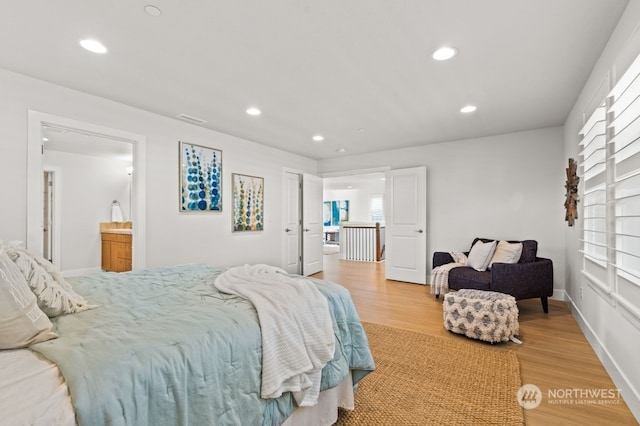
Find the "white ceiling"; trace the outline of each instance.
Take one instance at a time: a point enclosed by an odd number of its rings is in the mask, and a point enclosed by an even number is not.
[[[629,0],[308,0],[288,1],[240,0],[236,1],[192,0],[31,0],[5,2],[0,13],[0,67],[171,117],[183,113],[206,120],[206,127],[317,159],[559,125],[563,123]],[[78,40],[91,37],[101,40],[110,51],[105,55],[92,54],[79,47]],[[446,63],[431,60],[432,52],[444,44],[458,48],[459,55]],[[163,11],[160,17],[147,16],[143,7],[151,2]],[[458,110],[467,103],[477,104],[477,112],[462,116]],[[252,118],[243,112],[250,106],[258,106],[264,114]],[[326,141],[316,144],[310,138],[320,132]]]
[[[114,159],[131,162],[133,161],[133,147],[132,143],[117,140],[92,134],[86,134],[70,130],[44,126],[42,131],[44,148],[48,150],[91,156]]]

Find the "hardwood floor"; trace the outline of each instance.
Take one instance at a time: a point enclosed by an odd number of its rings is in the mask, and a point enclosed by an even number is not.
[[[448,332],[443,326],[442,301],[430,295],[428,286],[385,280],[384,263],[374,263],[339,260],[337,254],[324,255],[325,270],[313,276],[338,283],[349,289],[362,321],[375,323],[463,341],[474,345],[481,344],[498,351],[514,350],[519,358],[523,384],[534,384],[542,390],[543,400],[537,408],[524,410],[526,424],[530,426],[567,425],[637,425],[638,423],[617,391],[615,386],[581,331],[576,321],[563,301],[549,300],[549,314],[544,314],[539,299],[518,301],[521,346],[511,342],[493,345],[474,340]],[[601,390],[614,394],[614,398],[593,398],[576,392],[597,392]]]

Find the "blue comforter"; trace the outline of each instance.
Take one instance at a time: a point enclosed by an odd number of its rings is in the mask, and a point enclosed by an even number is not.
[[[213,282],[222,269],[204,265],[185,265],[122,274],[100,273],[70,280],[75,290],[99,308],[52,319],[60,338],[30,346],[58,365],[69,387],[78,423],[82,425],[279,425],[296,409],[291,393],[270,400],[260,399],[261,353],[260,328],[256,312],[250,303],[238,297],[221,293],[213,286]],[[322,390],[334,387],[352,370],[354,384],[375,368],[365,334],[348,291],[339,285],[314,279],[319,289],[328,299],[336,338],[335,358],[322,370]]]

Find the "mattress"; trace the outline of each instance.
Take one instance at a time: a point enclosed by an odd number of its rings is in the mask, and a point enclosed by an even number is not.
[[[9,424],[38,424],[36,419],[46,419],[42,424],[77,424],[84,425],[117,424],[127,425],[222,424],[281,425],[297,407],[290,393],[268,400],[260,398],[261,352],[260,327],[254,307],[242,298],[218,292],[211,283],[223,270],[207,265],[184,265],[122,274],[100,273],[71,280],[74,289],[99,308],[51,319],[59,338],[30,346],[30,350],[1,352],[9,361],[13,352],[24,354],[15,357],[16,367],[0,369],[3,391],[14,396],[2,399],[2,404],[29,417]],[[322,371],[321,391],[335,388],[347,378],[354,384],[375,368],[365,335],[348,291],[337,284],[311,279],[329,303],[336,340],[335,356]],[[42,395],[28,395],[30,399],[13,404],[15,396],[36,388]],[[348,400],[338,397],[332,405],[353,406]],[[46,385],[31,382],[37,376],[49,377]],[[58,396],[58,402],[47,399]]]
[[[75,415],[68,388],[61,373],[56,365],[28,349],[0,351],[0,412],[2,416],[0,423],[9,425],[58,426],[76,426]],[[354,409],[354,396],[351,375],[347,376],[337,387],[321,392],[317,406],[298,408],[281,426],[319,426],[332,425],[337,419],[337,408]]]
[[[70,397],[68,388],[57,366],[29,349],[0,351],[0,417],[0,423],[10,425],[40,425],[44,426],[57,425],[61,426],[75,425],[75,416]]]

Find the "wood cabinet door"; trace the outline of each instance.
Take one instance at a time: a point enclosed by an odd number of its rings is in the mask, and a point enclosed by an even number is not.
[[[111,269],[111,242],[109,241],[104,241],[103,239],[102,244],[102,269],[106,271],[112,270]]]

